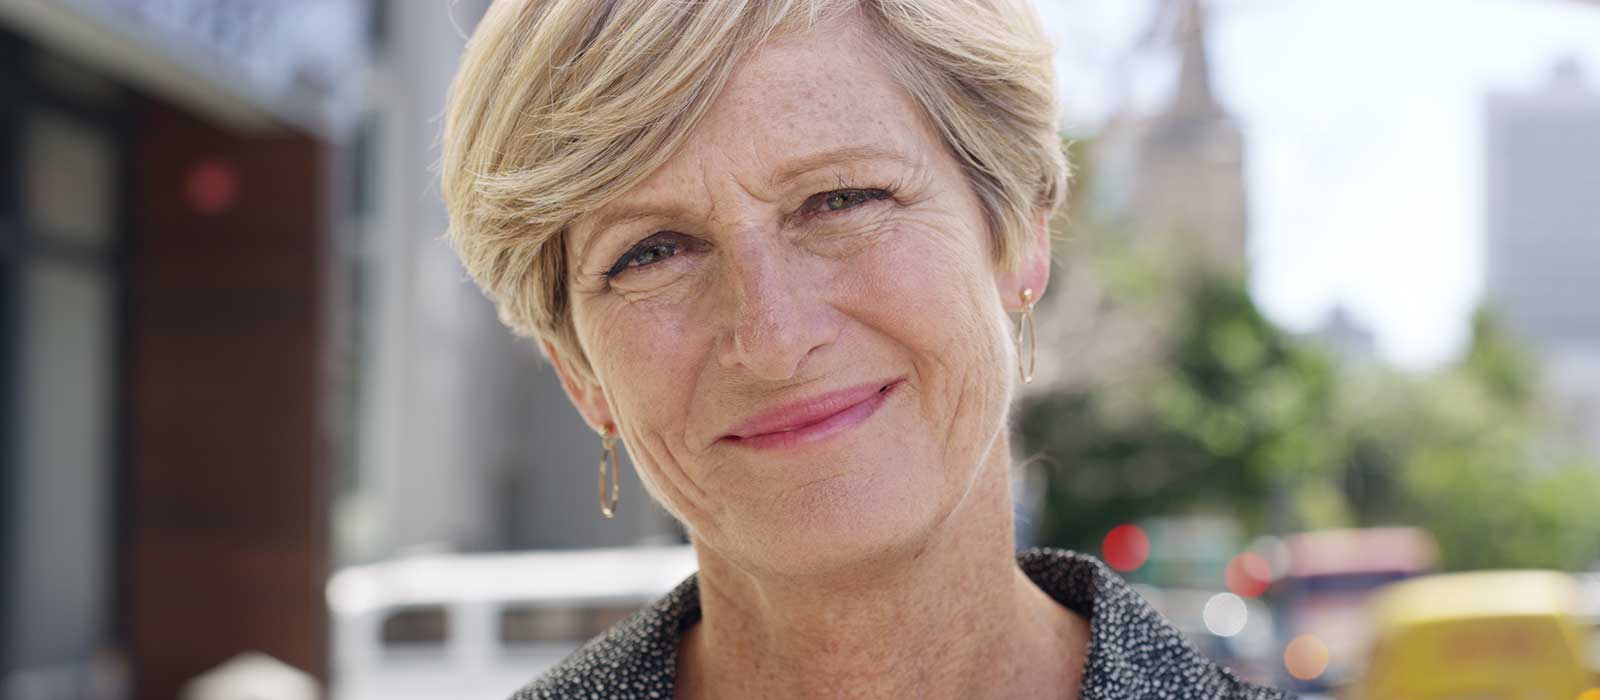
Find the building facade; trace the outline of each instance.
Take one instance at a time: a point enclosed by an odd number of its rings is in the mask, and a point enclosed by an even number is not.
[[[446,241],[447,216],[439,191],[439,145],[446,94],[466,40],[488,3],[484,0],[447,3],[386,3],[366,83],[357,150],[359,203],[341,225],[350,329],[344,350],[343,428],[351,444],[334,504],[337,559],[342,563],[367,562],[413,551],[563,548],[621,545],[670,535],[670,518],[648,499],[632,469],[625,468],[619,516],[609,521],[599,514],[596,480],[601,443],[567,401],[558,380],[532,340],[515,337],[496,320],[493,307],[469,280]]]
[[[1203,269],[1241,276],[1247,275],[1248,204],[1244,170],[1245,138],[1235,119],[1224,109],[1214,91],[1205,5],[1197,0],[1163,0],[1150,32],[1152,41],[1177,59],[1177,78],[1171,97],[1155,114],[1119,114],[1087,146],[1078,170],[1086,191],[1074,195],[1064,219],[1092,222],[1087,229],[1069,227],[1056,252],[1062,266],[1040,304],[1040,347],[1052,348],[1053,356],[1040,359],[1037,380],[1025,390],[1032,395],[1078,390],[1098,384],[1114,384],[1159,362],[1166,343],[1176,299],[1138,309],[1120,308],[1111,299],[1095,248],[1140,250],[1143,259],[1164,261],[1167,271],[1179,276]]]
[[[363,59],[365,5],[330,2],[254,4],[65,0],[0,3],[0,254],[0,551],[0,686],[8,699],[174,698],[186,681],[243,650],[263,651],[318,676],[325,672],[328,434],[324,431],[330,226],[341,82]]]
[[[671,522],[626,469],[620,514],[603,519],[595,496],[600,440],[578,419],[534,344],[503,329],[448,247],[436,165],[445,93],[464,44],[488,0],[443,3],[293,0],[216,3],[205,0],[21,0],[0,4],[0,294],[0,603],[0,696],[18,699],[177,698],[184,683],[240,653],[258,651],[327,679],[326,579],[334,568],[422,551],[589,547],[674,538]]]
[[[1485,120],[1485,302],[1517,336],[1531,344],[1540,357],[1550,391],[1596,451],[1600,453],[1600,194],[1600,89],[1574,59],[1559,61],[1543,90],[1493,93],[1487,98]]]

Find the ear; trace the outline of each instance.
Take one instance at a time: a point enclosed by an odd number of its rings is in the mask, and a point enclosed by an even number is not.
[[[1022,294],[1025,289],[1031,290],[1031,300],[1036,302],[1043,297],[1050,275],[1050,258],[1049,210],[1038,209],[1031,220],[1028,233],[1019,252],[1018,263],[1014,270],[1003,272],[997,276],[998,291],[1006,311],[1019,311],[1023,308]]]
[[[572,371],[567,358],[563,357],[548,340],[541,339],[540,344],[556,372],[570,400],[588,425],[598,433],[602,427],[610,426],[615,433],[616,424],[607,400],[600,386],[587,380],[580,378],[578,374]]]

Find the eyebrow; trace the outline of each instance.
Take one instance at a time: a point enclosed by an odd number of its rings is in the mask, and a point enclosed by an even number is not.
[[[768,176],[764,183],[767,188],[776,189],[806,174],[834,165],[846,165],[878,160],[891,161],[908,166],[915,166],[917,161],[896,150],[872,144],[855,144],[805,154],[785,161]],[[646,218],[683,218],[688,209],[677,205],[619,204],[603,208],[588,228],[591,232],[578,252],[578,261],[585,261],[594,244],[605,230],[620,224]]]

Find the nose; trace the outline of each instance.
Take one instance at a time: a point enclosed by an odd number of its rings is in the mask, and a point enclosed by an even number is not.
[[[817,278],[820,274],[797,252],[786,252],[784,243],[769,240],[748,240],[729,253],[729,279],[722,281],[731,293],[732,318],[722,339],[719,353],[721,364],[728,369],[742,368],[759,378],[774,381],[789,380],[800,374],[808,358],[837,339],[839,322],[823,296],[825,285]]]

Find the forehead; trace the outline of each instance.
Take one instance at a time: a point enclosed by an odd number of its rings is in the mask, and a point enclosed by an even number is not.
[[[912,163],[925,161],[936,142],[918,107],[864,43],[877,40],[859,18],[847,15],[806,33],[778,36],[759,47],[742,62],[680,150],[652,175],[618,199],[623,202],[681,197],[686,187],[715,187],[731,180],[757,194],[805,163],[817,164],[813,156],[834,150],[882,151]]]

